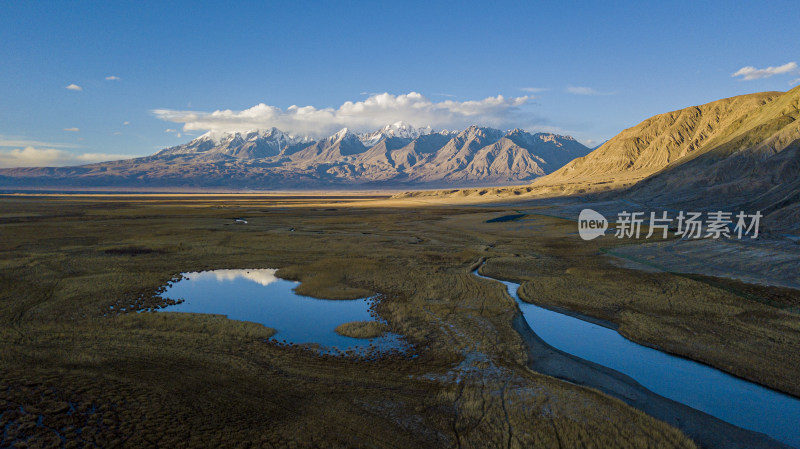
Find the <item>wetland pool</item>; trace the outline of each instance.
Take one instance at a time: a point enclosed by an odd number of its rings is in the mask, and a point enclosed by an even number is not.
[[[352,338],[338,334],[334,330],[338,325],[353,321],[377,321],[371,309],[374,299],[336,300],[317,299],[296,294],[293,289],[300,283],[281,279],[275,276],[277,269],[227,269],[201,272],[183,273],[181,279],[169,284],[160,297],[184,301],[157,310],[160,312],[177,312],[225,315],[228,319],[258,323],[277,331],[270,339],[276,341],[297,344],[319,345],[318,352],[333,354],[350,350],[358,354],[373,352],[406,352],[408,345],[399,334],[387,333],[380,337],[369,339]]]
[[[554,348],[625,374],[654,393],[684,404],[742,428],[763,433],[777,440],[794,447],[800,447],[800,400],[791,396],[733,376],[706,365],[659,351],[633,342],[623,337],[615,330],[523,301],[518,296],[519,284],[481,275],[475,270],[475,276],[503,283],[510,296],[515,299],[529,326],[541,339]]]

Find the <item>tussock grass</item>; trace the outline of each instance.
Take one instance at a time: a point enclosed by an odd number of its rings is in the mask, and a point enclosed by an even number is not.
[[[368,289],[352,286],[354,279],[351,273],[355,272],[374,271],[376,264],[368,259],[360,258],[334,257],[326,257],[302,266],[294,265],[281,268],[276,274],[282,278],[302,282],[294,291],[301,295],[324,299],[338,299],[349,300],[370,296],[375,293]]]
[[[356,338],[368,339],[382,336],[386,331],[386,325],[376,321],[355,321],[342,324],[335,328],[335,332],[341,335]]]

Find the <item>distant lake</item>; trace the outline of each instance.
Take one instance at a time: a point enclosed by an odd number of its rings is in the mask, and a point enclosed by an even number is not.
[[[370,311],[373,299],[367,298],[352,300],[329,300],[312,298],[296,294],[293,289],[300,283],[277,278],[275,269],[227,269],[211,271],[183,273],[183,278],[169,285],[161,296],[176,300],[183,298],[184,302],[163,308],[159,312],[174,312],[216,314],[224,315],[233,320],[255,322],[277,330],[272,340],[298,344],[320,344],[319,351],[325,353],[352,350],[359,353],[367,352],[371,345],[377,350],[383,352],[395,350],[404,351],[408,345],[398,334],[388,333],[381,337],[372,339],[359,339],[340,335],[333,331],[338,325],[353,321],[373,321],[377,319]]]

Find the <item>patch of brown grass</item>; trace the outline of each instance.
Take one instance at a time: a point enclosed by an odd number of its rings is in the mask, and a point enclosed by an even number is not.
[[[335,332],[341,335],[354,338],[368,339],[380,337],[386,332],[387,328],[385,324],[375,321],[355,321],[342,324],[335,328]]]

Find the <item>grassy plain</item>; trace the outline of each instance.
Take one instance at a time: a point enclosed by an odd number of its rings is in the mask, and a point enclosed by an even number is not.
[[[523,295],[530,300],[569,308],[617,323],[627,337],[691,357],[795,394],[800,336],[797,316],[696,279],[661,273],[642,273],[613,266],[602,257],[600,247],[614,244],[606,239],[580,245],[571,222],[544,216],[528,216],[512,222],[484,223],[510,211],[502,207],[430,206],[415,201],[349,197],[102,196],[0,197],[0,403],[3,446],[68,446],[393,447],[694,447],[693,443],[677,430],[595,390],[569,384],[528,370],[522,340],[510,325],[517,308],[499,283],[475,278],[468,270],[482,257],[488,258],[485,274],[523,282]],[[303,282],[297,291],[313,296],[342,299],[380,293],[378,309],[391,331],[403,334],[415,345],[417,358],[394,356],[375,361],[318,355],[306,350],[265,341],[273,330],[216,316],[130,312],[164,304],[154,293],[179,273],[221,268],[280,268],[278,275]],[[752,287],[751,294],[769,293],[769,287]],[[242,216],[247,225],[233,224]]]

